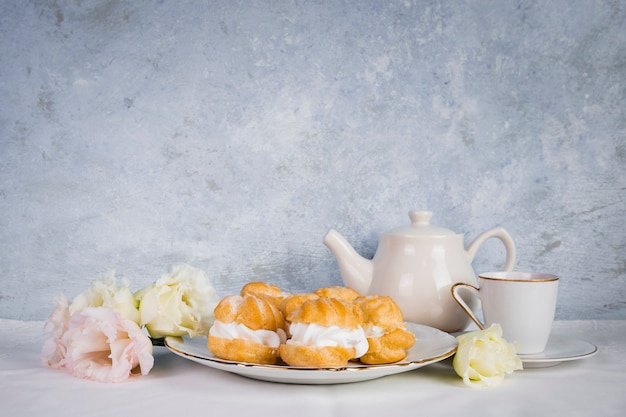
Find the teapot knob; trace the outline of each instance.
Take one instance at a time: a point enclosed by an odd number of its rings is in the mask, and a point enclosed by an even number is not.
[[[410,211],[409,214],[412,224],[413,225],[426,226],[430,224],[430,221],[432,217],[432,211]]]

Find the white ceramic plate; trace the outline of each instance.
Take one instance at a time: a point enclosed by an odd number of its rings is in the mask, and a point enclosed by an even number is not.
[[[455,353],[457,345],[456,338],[444,332],[427,326],[411,323],[407,323],[407,328],[415,334],[417,340],[404,360],[392,364],[378,365],[365,365],[357,363],[351,363],[345,367],[337,368],[301,368],[282,365],[262,365],[230,361],[217,358],[207,349],[207,338],[180,338],[168,337],[165,341],[165,346],[174,353],[182,357],[209,367],[233,373],[254,379],[275,382],[297,384],[335,384],[365,381],[412,370],[446,359]]]
[[[543,352],[535,354],[522,355],[518,355],[522,361],[525,368],[553,366],[565,361],[569,361],[583,359],[595,355],[598,349],[594,344],[582,340],[556,335],[551,335]]]

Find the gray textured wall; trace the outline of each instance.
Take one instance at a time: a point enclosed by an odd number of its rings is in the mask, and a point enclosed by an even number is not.
[[[208,271],[221,294],[237,290],[245,281],[263,279],[297,292],[340,282],[337,264],[321,240],[329,228],[339,229],[365,257],[374,255],[379,232],[408,223],[409,209],[434,210],[433,223],[465,234],[467,244],[485,229],[502,224],[512,235],[518,247],[518,269],[558,273],[562,279],[556,318],[626,318],[626,30],[624,1],[270,1],[0,1],[0,318],[44,319],[51,310],[54,296],[61,291],[71,298],[111,267],[131,280],[135,290],[157,278],[175,263],[186,262]],[[473,266],[477,272],[499,268],[503,261],[503,247],[494,240],[480,249]]]

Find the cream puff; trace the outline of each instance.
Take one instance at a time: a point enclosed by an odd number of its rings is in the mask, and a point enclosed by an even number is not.
[[[320,297],[324,297],[335,298],[350,302],[351,302],[361,295],[355,290],[349,287],[335,286],[331,286],[318,289],[313,293]]]
[[[250,295],[232,295],[222,298],[214,310],[215,320],[209,331],[207,346],[209,350],[217,357],[229,360],[261,364],[276,364],[279,360],[279,346],[286,341],[286,334],[284,328],[284,318],[277,306],[267,299]]]
[[[263,298],[265,298],[270,301],[278,307],[283,300],[291,294],[283,292],[278,286],[270,284],[263,282],[249,282],[243,286],[240,292],[240,296],[252,295]]]
[[[350,360],[358,358],[368,351],[368,343],[362,326],[359,312],[355,305],[336,298],[321,297],[306,301],[288,315],[290,339],[280,346],[280,357],[286,363],[292,366],[321,368],[345,366]]]
[[[405,358],[408,350],[415,344],[415,334],[406,329],[401,310],[392,298],[388,296],[369,295],[357,298],[354,302],[361,311],[363,322],[363,327],[367,337],[369,347],[366,353],[358,359],[364,364],[382,364],[396,362]]]
[[[306,301],[319,298],[320,297],[313,293],[299,293],[297,294],[293,294],[288,296],[283,300],[279,306],[280,311],[282,312],[285,318],[298,308]]]

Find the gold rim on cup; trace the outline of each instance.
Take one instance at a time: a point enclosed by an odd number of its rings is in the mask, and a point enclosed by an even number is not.
[[[492,272],[482,273],[478,275],[479,278],[487,280],[491,280],[511,282],[544,282],[555,281],[559,279],[556,275],[546,273],[526,272],[511,271],[507,272]]]

